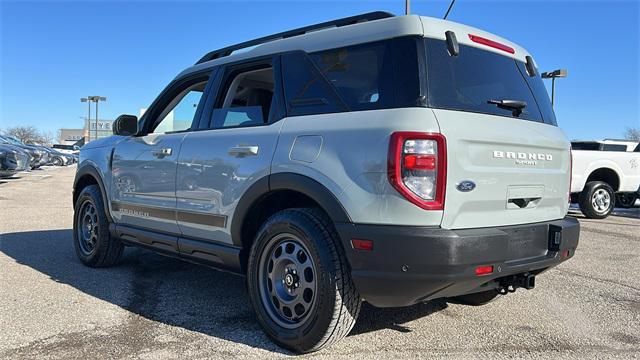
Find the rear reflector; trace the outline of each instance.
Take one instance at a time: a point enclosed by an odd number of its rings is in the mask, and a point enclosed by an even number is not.
[[[475,269],[475,273],[477,276],[481,276],[486,275],[493,273],[493,266],[489,265],[485,266],[479,266]]]
[[[513,54],[515,53],[515,50],[511,47],[508,46],[489,39],[484,38],[476,35],[469,34],[469,38],[474,42],[488,46],[494,48]]]
[[[373,251],[373,241],[371,240],[355,239],[351,239],[352,247],[357,250]]]

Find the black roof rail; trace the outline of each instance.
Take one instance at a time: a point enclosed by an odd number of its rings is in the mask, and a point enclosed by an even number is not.
[[[340,27],[354,24],[364,22],[393,17],[394,15],[388,12],[380,11],[376,11],[329,21],[270,35],[241,43],[212,51],[203,56],[196,64],[198,64],[230,55],[233,51],[258,45],[275,40],[287,38],[326,28],[335,27]]]

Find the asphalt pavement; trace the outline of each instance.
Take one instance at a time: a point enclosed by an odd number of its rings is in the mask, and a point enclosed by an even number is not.
[[[86,268],[77,260],[73,250],[71,188],[75,167],[49,168],[0,181],[0,359],[134,359],[187,358],[195,359],[236,357],[261,359],[293,356],[275,345],[262,332],[249,304],[244,278],[138,249],[128,247],[122,265],[107,269]],[[640,209],[620,210],[605,220],[587,220],[576,211],[570,213],[579,218],[582,226],[580,244],[573,259],[539,276],[534,290],[520,290],[484,306],[472,307],[439,300],[406,308],[378,309],[365,304],[355,327],[349,336],[333,347],[301,358],[338,359],[365,358],[555,358],[572,359],[595,358],[640,358]]]

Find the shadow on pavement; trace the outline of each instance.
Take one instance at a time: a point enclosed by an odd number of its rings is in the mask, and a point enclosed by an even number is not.
[[[0,251],[20,264],[28,266],[48,276],[56,282],[67,284],[87,294],[116,305],[150,320],[183,328],[227,340],[282,353],[288,353],[272,343],[262,332],[249,302],[244,278],[180,260],[162,256],[143,249],[127,248],[122,262],[118,267],[94,269],[81,265],[74,252],[71,229],[9,233],[0,235]],[[379,309],[364,303],[357,323],[350,335],[356,335],[387,328],[403,332],[412,331],[401,324],[432,314],[447,307],[446,302],[433,302],[405,308]]]

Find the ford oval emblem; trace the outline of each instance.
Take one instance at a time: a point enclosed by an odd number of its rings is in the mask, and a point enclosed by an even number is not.
[[[463,181],[462,181],[456,185],[456,187],[459,191],[464,192],[469,192],[475,189],[476,185],[473,181],[467,180]]]

